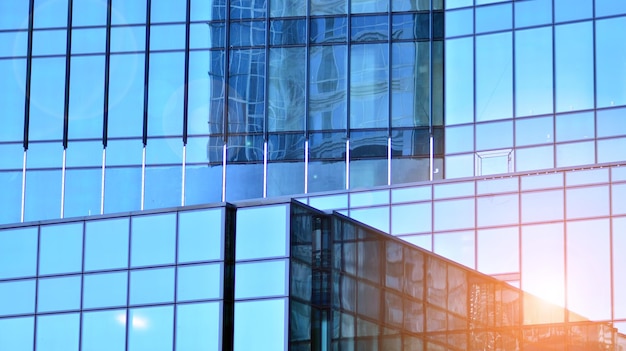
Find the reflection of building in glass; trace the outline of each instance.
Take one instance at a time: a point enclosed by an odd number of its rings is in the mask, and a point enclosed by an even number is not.
[[[0,252],[14,264],[0,268],[0,345],[3,350],[33,349],[46,351],[50,345],[67,350],[252,350],[555,350],[620,350],[625,340],[609,322],[592,322],[577,314],[574,322],[545,322],[550,315],[572,314],[506,284],[337,214],[326,214],[292,201],[241,205],[220,205],[54,221],[0,229]],[[19,247],[21,255],[12,250]]]
[[[540,297],[557,307],[522,311],[522,330],[459,337],[455,331],[458,314],[445,321],[445,331],[428,335],[426,348],[448,347],[459,338],[484,341],[483,349],[514,338],[516,342],[541,341],[542,346],[569,343],[566,349],[578,349],[584,340],[620,340],[626,327],[626,177],[623,165],[626,158],[626,50],[619,34],[626,32],[626,4],[611,0],[447,0],[245,0],[0,0],[0,224],[6,229],[37,221],[134,212],[159,210],[279,196],[293,196],[320,210],[332,209]],[[0,317],[0,323],[23,323],[27,331],[35,313],[37,330],[63,324],[44,297],[58,282],[72,292],[79,283],[83,292],[94,288],[78,271],[53,273],[41,270],[27,276],[15,271],[0,279],[5,288],[38,304]],[[84,299],[79,339],[108,311],[126,331],[124,343],[136,349],[134,330],[150,330],[150,321],[161,313],[182,316],[202,300],[184,300],[175,308],[152,309],[160,304],[129,299],[102,309]],[[131,279],[150,280],[152,269],[181,275],[169,264],[133,264]],[[344,323],[363,326],[338,337],[350,341],[369,329],[358,309]],[[468,301],[485,301],[491,290],[473,287],[467,280]],[[126,268],[85,270],[122,282]],[[71,325],[77,312],[69,296],[62,307]],[[0,245],[0,267],[12,267],[14,258],[5,253]],[[442,315],[424,313],[425,333]],[[33,267],[25,244],[15,251]],[[250,307],[249,313],[277,308],[270,304]],[[212,302],[202,308],[209,315],[222,308]],[[186,267],[222,262],[214,257]],[[390,331],[398,326],[389,319],[382,324]],[[0,324],[0,344],[8,336]],[[33,283],[37,300],[29,299]],[[499,313],[497,306],[483,313]]]

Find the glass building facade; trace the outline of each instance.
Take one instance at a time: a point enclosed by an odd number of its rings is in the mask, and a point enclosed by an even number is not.
[[[13,264],[0,267],[0,348],[4,350],[130,350],[410,350],[619,350],[626,345],[626,338],[609,322],[595,322],[529,295],[508,284],[469,269],[338,214],[326,214],[292,201],[234,206],[228,204],[100,216],[0,227],[0,253]],[[567,315],[571,321],[558,320],[559,315]]]
[[[95,349],[174,349],[252,349],[251,340],[265,340],[267,349],[540,350],[624,349],[626,323],[626,95],[626,2],[611,0],[149,0],[3,0],[0,6],[0,349]],[[453,261],[445,260],[381,234],[378,229]],[[412,278],[423,280],[422,295],[405,290]],[[260,202],[259,198],[294,198],[312,208],[281,200]],[[423,264],[423,276],[408,275],[408,266]],[[390,257],[403,265],[403,273],[394,272]],[[252,316],[264,314],[268,324],[260,326]],[[274,275],[261,285],[258,277],[270,272]],[[358,267],[365,255],[375,262]],[[146,321],[164,321],[155,330]]]

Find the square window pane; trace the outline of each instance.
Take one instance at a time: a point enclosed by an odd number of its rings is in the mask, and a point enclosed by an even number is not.
[[[81,288],[81,276],[72,276],[70,277],[40,279],[38,283],[37,306],[38,312],[46,312],[68,310],[76,310],[80,308],[81,298],[80,300]]]
[[[19,351],[33,351],[34,321],[34,317],[26,317],[24,318],[14,318],[0,319],[0,349],[4,350]]]
[[[426,203],[423,203],[393,206],[391,211],[391,234],[394,235],[409,234],[425,232],[430,232],[432,229],[432,206],[430,202]]]
[[[0,231],[0,256],[5,263],[0,265],[0,279],[12,278],[28,276],[34,276],[36,273],[37,251],[37,235],[38,227],[31,227],[16,229],[9,229]]]
[[[434,252],[447,258],[471,268],[475,268],[475,234],[473,230],[472,231],[468,231],[434,234]]]
[[[562,220],[564,215],[564,205],[563,190],[556,190],[552,191],[536,192],[522,194],[522,223],[550,221]]]
[[[279,261],[260,262],[248,263],[240,263],[235,265],[235,275],[236,279],[235,286],[235,298],[238,299],[274,296],[282,296],[287,295],[287,260],[281,260]]]
[[[234,334],[234,351],[240,351],[258,350],[261,351],[274,351],[287,350],[287,332],[286,299],[275,299],[271,300],[266,300],[235,303]],[[259,323],[258,317],[262,315],[264,319],[263,323]]]
[[[60,350],[67,351],[78,351],[79,347],[79,342],[80,314],[76,313],[70,314],[59,314],[38,316],[37,321],[36,350],[41,351],[56,351]]]
[[[128,338],[128,351],[142,351],[146,350],[155,351],[171,351],[173,342],[173,306],[156,307],[131,309],[129,313],[130,324],[128,328],[129,333]]]
[[[0,316],[6,315],[34,313],[35,308],[35,286],[36,288],[35,280],[21,280],[23,281],[5,282],[0,284]]]
[[[177,301],[185,301],[207,299],[217,299],[222,297],[222,288],[223,276],[222,272],[223,268],[222,264],[213,264],[209,265],[179,266],[177,274]]]
[[[131,254],[131,267],[164,264],[172,264],[175,260],[176,215],[175,213],[167,213],[169,214],[142,216],[132,217]]]
[[[128,274],[125,270],[122,272],[99,274],[88,274],[84,276],[83,304],[83,308],[97,308],[102,307],[125,306],[127,303],[127,296]]]
[[[49,274],[79,272],[82,270],[83,229],[83,222],[65,224],[41,226],[40,249],[39,272],[40,275]]]
[[[515,273],[519,272],[519,242],[518,227],[503,228],[483,230],[477,231],[477,269],[481,272],[487,274],[492,274]]]
[[[289,207],[285,205],[242,208],[238,209],[237,216],[236,257],[237,260],[268,257],[287,256],[288,221],[288,213]]]
[[[133,305],[140,304],[172,302],[174,298],[174,268],[163,268],[165,269],[136,270],[130,272],[130,292],[129,303]]]
[[[118,219],[90,221],[86,222],[85,247],[85,271],[94,270],[124,268],[128,267],[129,227],[129,218],[120,218]]]
[[[222,259],[223,246],[224,218],[224,208],[213,209],[197,211],[183,211],[179,212],[178,263],[186,262]]]
[[[221,333],[222,329],[221,322],[222,311],[220,302],[213,303],[191,304],[183,304],[177,306],[176,330],[176,350],[192,350],[215,351],[221,350]]]
[[[475,217],[474,198],[468,199],[444,201],[435,202],[434,207],[434,221],[435,219],[434,229],[437,231],[471,228],[475,227]]]
[[[517,194],[515,195],[505,195],[480,197],[477,201],[478,211],[478,227],[513,224],[517,224],[519,220],[519,198]]]
[[[601,216],[609,216],[609,191],[608,186],[598,186],[596,187],[592,187],[567,189],[566,194],[566,214],[568,219]]]
[[[124,350],[126,345],[126,310],[110,310],[112,311],[90,312],[83,313],[82,330],[82,349],[92,351],[101,351]]]
[[[559,167],[567,167],[571,166],[592,164],[595,163],[595,146],[593,141],[589,141],[587,142],[582,142],[557,145],[556,150],[557,155],[556,166]]]
[[[354,209],[350,210],[350,217],[356,220],[385,232],[389,233],[389,206],[384,207],[370,208]]]

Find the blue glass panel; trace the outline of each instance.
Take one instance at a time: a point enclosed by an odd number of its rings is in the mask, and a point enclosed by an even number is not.
[[[222,201],[222,166],[205,166],[186,166],[185,189],[185,205],[203,204]],[[205,186],[208,184],[212,184],[214,186]]]
[[[430,4],[426,1],[402,0],[396,0],[391,2],[392,11],[399,11],[422,10],[427,10],[430,8]],[[434,9],[441,9],[442,6],[438,8],[438,1],[434,1]]]
[[[61,139],[63,135],[63,127],[65,80],[65,57],[59,58],[43,58],[33,59],[31,68],[30,113],[29,136],[30,140],[40,140]]]
[[[270,45],[283,45],[306,44],[306,23],[302,18],[297,20],[274,20],[270,22]]]
[[[585,112],[583,113],[569,114],[556,116],[556,140],[559,142],[594,138],[595,133],[594,131],[595,125],[594,112]]]
[[[287,322],[286,299],[276,299],[274,300],[268,300],[244,302],[239,302],[235,303],[234,322],[234,351],[247,351],[253,349],[261,351],[272,351],[287,350]],[[264,323],[258,323],[258,316],[264,316]]]
[[[214,77],[217,72],[212,72],[211,66],[219,64],[222,72],[224,71],[222,56],[220,52],[214,53],[203,51],[194,51],[189,53],[189,78],[188,115],[188,135],[194,135],[203,134],[205,135],[210,133],[209,118],[209,114],[215,114],[221,124],[216,128],[220,134],[223,132],[223,97],[225,85],[220,79],[224,74],[220,72],[218,77]],[[205,148],[204,153],[205,159],[207,152]],[[211,100],[206,98],[211,96]]]
[[[122,25],[136,23],[145,23],[146,19],[146,14],[147,10],[146,5],[146,0],[129,1],[121,0],[113,0],[112,5],[112,24],[120,24]]]
[[[126,343],[126,310],[111,310],[113,311],[89,312],[84,313],[82,319],[82,329],[81,346],[83,350],[98,351],[124,350]]]
[[[84,167],[88,166],[97,167],[102,167],[102,156],[103,146],[101,141],[69,141],[66,156],[66,168],[77,167]]]
[[[186,20],[186,2],[181,1],[159,0],[151,0],[151,6],[150,19],[152,23],[163,22],[181,22]]]
[[[67,26],[68,4],[68,0],[34,0],[34,6],[33,25],[35,28],[50,27],[63,27]]]
[[[127,296],[128,274],[125,270],[124,272],[101,274],[86,274],[84,277],[83,304],[83,308],[97,308],[119,306],[125,306],[127,303]]]
[[[298,194],[304,192],[304,181],[305,167],[304,162],[281,162],[277,163],[270,163],[267,167],[267,197]]]
[[[438,184],[434,186],[434,199],[442,199],[458,197],[465,197],[474,196],[475,192],[475,183],[472,181],[468,182],[459,182],[444,184]]]
[[[261,46],[265,44],[266,38],[265,21],[247,21],[243,22],[231,22],[230,27],[230,47],[238,47]]]
[[[170,214],[139,216],[132,217],[131,254],[131,267],[161,264],[169,264],[174,263],[175,255],[176,221],[176,213],[168,213]]]
[[[593,63],[593,47],[592,22],[583,22],[572,24],[555,26],[555,51],[556,95],[556,112],[579,110],[593,108],[594,104]],[[571,59],[576,56],[576,60]]]
[[[510,122],[498,122],[482,124],[476,124],[476,149],[479,150],[505,148],[509,148],[513,146],[513,124]]]
[[[475,154],[462,154],[464,155],[452,156],[446,156],[445,161],[445,165],[444,169],[445,173],[445,178],[457,178],[473,176],[474,174],[474,166]]]
[[[180,52],[173,53],[154,53],[150,54],[150,60],[148,110],[148,132],[150,136],[165,135],[182,135],[182,130],[184,71],[184,53]]]
[[[309,58],[309,129],[318,130],[341,129],[345,129],[347,124],[347,102],[346,98],[347,88],[347,50],[345,45],[339,45],[335,46],[324,46],[311,48]]]
[[[234,201],[255,198],[261,198],[263,195],[263,163],[250,164],[242,163],[240,164],[228,164],[226,171],[226,201]],[[242,155],[244,149],[253,149],[255,148],[241,147],[242,151],[238,155]]]
[[[104,65],[105,61],[104,56],[87,56],[83,57],[73,57],[71,61],[70,92],[68,134],[70,139],[91,138],[98,138],[102,136],[103,111],[104,93]]]
[[[552,0],[534,0],[532,1],[518,1],[514,2],[515,10],[515,24],[517,28],[522,27],[552,23]]]
[[[74,27],[78,26],[101,25],[105,25],[107,18],[107,0],[84,0],[72,2],[72,26]],[[74,42],[74,36],[71,41]]]
[[[608,186],[597,186],[595,187],[575,188],[566,190],[566,215],[568,219],[575,218],[593,217],[600,216],[608,216],[610,203],[609,198],[609,191]]]
[[[25,60],[21,59],[13,59],[11,60],[0,60],[0,76],[4,77],[0,82],[0,89],[3,93],[0,96],[0,103],[3,107],[3,128],[0,128],[0,141],[22,141],[24,130],[24,102],[25,100],[23,90],[25,78]],[[5,14],[0,10],[0,16]],[[0,6],[5,4],[3,1]]]
[[[78,351],[79,347],[80,321],[80,314],[76,313],[70,314],[45,315],[37,317],[36,346],[36,350],[41,351],[57,351],[61,350],[68,351]]]
[[[514,225],[518,223],[519,219],[519,200],[518,195],[501,195],[495,196],[482,197],[478,197],[477,204],[478,226]]]
[[[432,231],[432,207],[430,203],[419,203],[417,204],[413,204],[397,206],[393,206],[391,210],[391,234],[396,235],[428,232]]]
[[[445,152],[446,154],[462,152],[470,152],[474,151],[474,125],[467,125],[469,126],[450,127],[446,128],[445,131],[446,138],[445,139]]]
[[[389,75],[389,46],[384,44],[351,45],[350,88],[350,128],[387,128],[389,123],[389,97],[388,93]]]
[[[28,34],[29,33],[22,31],[18,32],[0,32],[0,57],[5,57],[26,56],[27,52]]]
[[[210,265],[179,266],[177,274],[177,302],[182,301],[188,301],[208,299],[218,299],[222,297],[222,286],[223,278],[222,269],[222,264],[212,264]]]
[[[476,8],[476,33],[479,33],[502,30],[511,29],[512,23],[512,4],[510,3],[496,5],[479,7]]]
[[[305,48],[270,48],[268,99],[268,131],[295,131],[304,130],[305,126],[305,80],[306,72],[305,68],[306,58]]]
[[[82,270],[83,229],[83,222],[75,222],[66,224],[41,226],[39,261],[39,274],[43,275],[48,274],[79,272]]]
[[[349,213],[351,218],[364,223],[375,228],[388,233],[389,231],[390,220],[389,217],[389,208],[385,206],[385,207],[366,208],[358,209],[351,209]]]
[[[38,143],[32,142],[34,143],[29,143],[29,147],[27,155],[27,168],[31,169],[36,168],[62,168],[63,152],[63,144],[60,142],[50,142]]]
[[[617,136],[626,135],[626,123],[623,122],[626,121],[626,109],[621,108],[619,109],[601,110],[597,111],[597,137],[602,137]]]
[[[522,203],[521,204],[522,208],[521,215],[522,222],[526,223],[537,222],[562,220],[564,217],[564,209],[563,190],[554,190],[552,191],[537,192],[523,193],[521,199]]]
[[[236,257],[237,260],[251,259],[269,257],[281,257],[287,255],[288,219],[287,221],[289,207],[285,205],[275,205],[271,206],[240,208],[237,212],[237,220]],[[258,235],[258,233],[267,233],[264,235]]]
[[[435,234],[433,240],[433,251],[438,254],[471,268],[475,268],[475,234],[473,230],[471,231],[466,231]]]
[[[146,28],[143,26],[134,26],[130,27],[111,27],[111,52],[131,52],[144,51],[145,49]]]
[[[288,276],[286,259],[278,261],[272,261],[248,263],[245,264],[241,263],[235,265],[235,275],[236,279],[235,286],[235,299],[241,299],[276,296],[283,296],[287,294],[287,276]]]
[[[33,31],[33,55],[61,55],[66,53],[66,47],[67,31],[63,29],[64,30],[51,30]]]
[[[380,12],[384,12],[388,11],[389,5],[387,0],[371,0],[367,1],[356,1],[351,3],[351,13],[367,13]]]
[[[28,276],[34,276],[36,273],[37,251],[37,235],[38,227],[28,227],[17,229],[7,229],[0,231],[0,256],[5,264],[0,265],[0,279],[13,278]]]
[[[445,109],[446,113],[445,120],[446,125],[466,123],[470,123],[474,121],[473,115],[474,107],[474,64],[473,60],[474,54],[474,42],[473,38],[462,38],[464,39],[446,40],[445,45],[445,65],[446,69],[445,80]]]
[[[138,270],[134,270],[130,272],[130,290],[129,301],[130,305],[157,303],[172,302],[174,298],[174,282],[175,272],[174,268],[164,268],[162,269]]]
[[[201,21],[223,19],[225,18],[226,0],[213,0],[209,1],[203,0],[191,0],[191,21]]]
[[[106,28],[90,28],[88,29],[73,29],[72,32],[71,54],[96,53],[105,53],[106,35]]]
[[[615,77],[623,77],[626,73],[626,67],[622,64],[626,59],[626,48],[621,45],[615,45],[619,40],[617,36],[626,31],[626,18],[621,17],[612,19],[597,21],[595,31],[596,29],[596,60],[595,64],[596,70],[597,107],[603,107],[621,105],[626,105],[626,82],[620,79],[615,79]]]
[[[142,308],[131,309],[129,313],[130,324],[128,327],[128,351],[142,351],[146,350],[157,351],[171,351],[173,343],[173,306],[164,306],[160,307]]]
[[[33,351],[34,329],[34,317],[25,317],[23,318],[0,319],[0,349],[15,351]]]
[[[29,2],[26,2],[22,0],[8,0],[0,2],[0,29],[26,29],[28,25]]]
[[[31,314],[35,312],[35,296],[36,280],[20,280],[22,281],[6,282],[0,283],[0,315],[27,314]]]
[[[330,17],[328,18],[315,18],[311,19],[310,38],[311,43],[345,42],[347,39],[347,17],[338,17],[336,18]]]
[[[182,164],[182,151],[183,147],[182,138],[178,137],[179,138],[152,138],[148,139],[148,143],[146,146],[146,164]]]
[[[347,0],[342,0],[334,1],[331,5],[325,0],[310,0],[310,10],[312,15],[317,15],[340,14],[345,14],[347,10]]]
[[[86,222],[84,267],[85,271],[94,270],[124,268],[128,267],[129,229],[129,218],[118,218],[120,219],[98,220],[91,220]]]
[[[182,197],[181,193],[182,189],[182,166],[167,166],[159,167],[153,166],[145,168],[145,186],[144,209],[154,209],[180,206]]]
[[[554,168],[554,146],[550,145],[550,146],[535,147],[531,148],[517,149],[515,152],[516,171],[522,171],[544,169]]]
[[[482,121],[508,118],[512,117],[513,84],[512,45],[512,37],[511,33],[501,33],[476,37],[476,121]]]
[[[538,144],[552,143],[554,140],[554,122],[552,117],[539,117],[541,118],[519,119],[515,121],[515,138],[516,146],[522,146]],[[449,133],[445,137],[450,138]]]
[[[104,213],[112,213],[139,210],[141,205],[141,196],[142,172],[141,167],[128,167],[124,168],[108,168],[105,176]]]
[[[557,145],[556,148],[556,167],[564,167],[590,164],[595,163],[595,146],[593,141],[589,141],[587,142],[581,142]]]
[[[308,188],[309,192],[315,192],[346,189],[346,161],[318,161],[316,162],[309,162],[309,169]]]
[[[274,0],[270,2],[270,16],[274,17],[303,16],[306,15],[306,2],[298,0]]]
[[[430,80],[431,67],[430,58],[430,45],[426,42],[418,43],[394,43],[392,46],[392,108],[392,127],[402,127],[425,126],[429,125],[429,120],[430,112],[428,107],[430,104],[430,91],[431,87]]]
[[[231,51],[229,66],[230,77],[228,83],[231,89],[228,99],[229,112],[228,129],[231,132],[241,133],[260,132],[264,130],[265,98],[265,86],[266,82],[265,71],[266,59],[265,50],[257,49],[250,49],[248,50],[239,50]]]
[[[231,0],[230,7],[230,15],[231,19],[237,19],[260,18],[265,18],[266,14],[267,4],[267,0],[259,0],[255,1],[247,0]]]
[[[553,73],[552,46],[552,27],[545,27],[527,30],[517,31],[515,35],[516,82],[515,86],[516,92],[516,116],[523,116],[549,113],[553,113]]]
[[[130,165],[142,165],[143,149],[144,147],[141,139],[133,139],[131,140],[109,140],[106,149],[106,165],[108,170],[111,169],[110,166]]]
[[[389,32],[389,20],[387,15],[382,16],[351,16],[351,40],[355,42],[388,40]]]
[[[183,211],[179,213],[178,233],[178,263],[211,260],[217,260],[222,259],[223,245],[224,208],[218,208],[216,209],[194,211]]]
[[[451,9],[460,7],[471,6],[473,5],[473,1],[471,0],[447,0],[445,6],[446,4],[446,9]]]
[[[75,276],[56,278],[39,279],[38,283],[37,306],[38,312],[47,312],[67,310],[76,310],[80,308],[81,300],[81,284],[82,280],[80,275]]]
[[[612,220],[613,230],[612,242],[613,260],[613,282],[614,300],[613,304],[614,312],[614,318],[624,318],[626,314],[626,256],[622,248],[626,247],[626,217],[619,217]]]
[[[554,0],[555,18],[555,22],[561,22],[584,19],[591,18],[593,15],[593,0]]]
[[[61,194],[61,170],[43,171],[35,171],[31,170],[27,172],[26,181],[25,206],[24,213],[24,219],[27,221],[58,218],[60,217]],[[14,179],[14,184],[18,184],[17,179]]]
[[[626,195],[626,184],[613,184],[611,188],[611,192],[612,208],[611,207],[612,214],[626,214],[626,202],[622,201]]]
[[[481,272],[488,274],[498,274],[515,272],[519,272],[519,231],[518,227],[511,227],[507,228],[502,228],[477,231],[477,240],[476,244],[478,253],[477,260],[477,269]]]
[[[109,95],[108,136],[113,137],[142,136],[143,130],[144,63],[144,54],[134,54],[132,55],[111,55],[110,60],[110,88]]]
[[[595,0],[595,16],[599,17],[602,16],[613,15],[618,14],[622,14],[626,13],[626,3],[620,1],[608,0]]]
[[[178,305],[176,312],[176,350],[191,350],[195,349],[207,351],[216,351],[221,350],[221,337],[222,333],[221,322],[221,304],[216,302],[214,303],[190,304]]]
[[[621,161],[626,160],[626,138],[616,138],[618,139],[602,140],[598,141],[597,146],[598,159],[597,160],[598,163],[611,162],[617,162]]]
[[[474,28],[474,10],[475,9],[471,8],[459,10],[446,12],[445,31],[446,37],[450,37],[464,35],[473,34]]]
[[[475,226],[475,216],[474,199],[464,199],[458,200],[438,201],[434,203],[434,230],[439,231],[457,229],[461,229]],[[451,214],[456,214],[455,216],[451,217]]]
[[[186,36],[186,25],[152,25],[150,28],[150,51],[165,50],[179,50],[185,48]],[[176,66],[171,67],[175,68]]]
[[[575,170],[569,171],[565,173],[566,177],[566,183],[568,187],[579,185],[591,184],[598,183],[609,183],[609,168],[596,168],[598,169],[582,170]]]
[[[70,169],[66,170],[65,189],[64,214],[65,218],[100,214],[101,203],[102,171],[101,167],[93,169]]]

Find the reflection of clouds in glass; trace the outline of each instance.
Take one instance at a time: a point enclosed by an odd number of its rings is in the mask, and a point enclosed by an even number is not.
[[[135,329],[148,329],[149,327],[148,319],[140,316],[134,316],[132,317],[131,326]],[[116,315],[116,319],[118,323],[122,325],[126,325],[127,318],[125,313]]]

